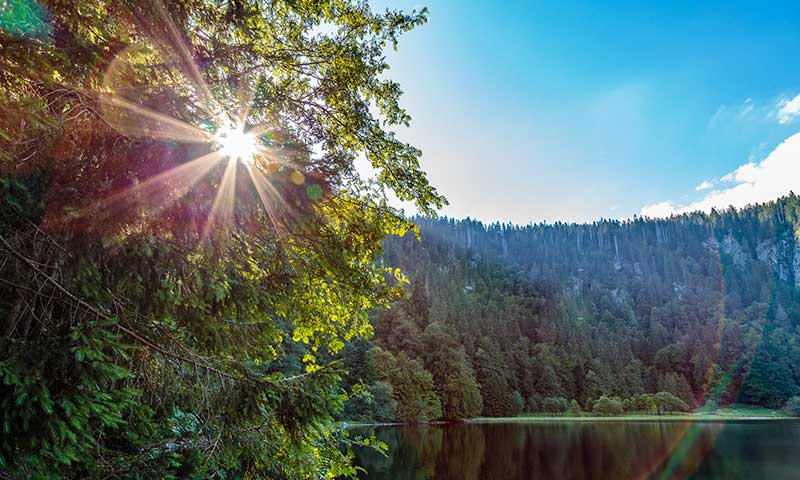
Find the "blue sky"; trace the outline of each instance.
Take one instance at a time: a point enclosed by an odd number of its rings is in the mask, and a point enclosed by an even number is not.
[[[761,171],[763,160],[800,129],[800,95],[800,2],[668,2],[530,1],[484,2],[442,0],[429,2],[429,22],[400,39],[399,52],[390,52],[391,77],[400,82],[405,94],[402,102],[413,118],[411,127],[397,134],[423,150],[423,165],[430,178],[451,203],[442,213],[452,216],[525,223],[532,221],[589,221],[599,218],[619,218],[639,214],[662,215],[688,208],[709,208],[715,202],[745,203],[785,193],[787,178],[800,180],[800,139],[782,150],[780,161],[767,162],[773,169],[756,177],[735,174],[744,164],[744,174]],[[393,7],[408,10],[426,5],[416,1],[373,1],[373,8]],[[733,197],[727,190],[753,183],[749,194],[740,188]],[[784,180],[767,184],[762,178]],[[709,188],[696,189],[704,181]]]

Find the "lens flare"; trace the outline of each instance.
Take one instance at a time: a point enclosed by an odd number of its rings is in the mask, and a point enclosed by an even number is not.
[[[252,165],[259,150],[259,143],[257,137],[249,132],[245,132],[242,127],[229,126],[219,130],[216,138],[217,142],[220,146],[220,150],[223,155],[234,160],[237,160],[246,165]]]
[[[98,101],[104,122],[123,136],[159,140],[175,144],[185,144],[191,153],[184,162],[177,158],[163,164],[172,166],[163,171],[146,172],[132,185],[124,187],[77,210],[59,214],[63,222],[99,216],[110,219],[124,218],[123,214],[139,214],[137,228],[153,223],[194,189],[199,194],[185,209],[174,212],[170,218],[187,222],[187,229],[200,232],[200,239],[206,239],[214,232],[228,232],[236,223],[237,189],[246,187],[245,177],[236,177],[240,169],[247,172],[256,194],[265,214],[279,236],[285,232],[294,207],[283,198],[286,192],[275,186],[285,181],[289,187],[301,187],[305,182],[305,175],[292,160],[293,151],[267,137],[278,131],[281,138],[288,138],[275,123],[249,124],[248,119],[255,93],[255,83],[243,81],[236,87],[236,107],[231,97],[222,102],[209,87],[185,40],[160,1],[151,4],[153,14],[142,19],[141,28],[149,41],[146,45],[130,45],[116,55],[104,74],[102,90],[88,93]],[[173,117],[167,108],[139,102],[146,97],[135,80],[139,71],[148,69],[155,60],[181,77],[189,91],[191,120]],[[312,185],[306,188],[306,197],[316,202],[323,197],[320,187]],[[9,34],[10,19],[3,14],[0,0],[0,30]],[[293,172],[290,178],[272,177],[286,166]],[[35,5],[36,0],[11,0],[13,6]],[[249,190],[242,190],[241,198],[250,201]]]

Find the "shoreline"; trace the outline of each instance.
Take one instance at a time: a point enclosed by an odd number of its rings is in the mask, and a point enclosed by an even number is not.
[[[464,423],[484,424],[489,423],[545,423],[549,422],[558,423],[632,422],[733,422],[791,420],[800,420],[800,417],[795,417],[784,415],[748,415],[744,416],[728,415],[709,415],[701,414],[695,415],[690,414],[686,415],[639,415],[617,416],[594,416],[572,417],[544,416],[518,417],[484,417],[464,420]]]
[[[512,417],[480,417],[465,419],[441,421],[409,423],[399,422],[369,423],[354,423],[342,422],[343,428],[373,427],[402,427],[425,426],[437,426],[459,424],[523,423],[603,423],[626,422],[630,423],[641,422],[681,422],[702,423],[784,421],[800,421],[800,417],[784,415],[746,415],[718,414],[676,414],[674,415],[635,415],[613,416],[578,416],[574,417],[560,416],[534,416]]]

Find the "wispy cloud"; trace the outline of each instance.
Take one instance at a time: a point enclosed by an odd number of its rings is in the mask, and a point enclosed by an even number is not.
[[[775,111],[774,102],[768,105],[758,104],[751,98],[747,98],[739,104],[721,105],[711,117],[709,120],[709,127],[718,127],[726,125],[748,123],[766,120]]]
[[[697,191],[702,191],[710,189],[713,187],[713,183],[709,181],[704,181],[695,187],[696,192]]]
[[[641,215],[652,217],[662,217],[694,211],[709,211],[713,208],[722,209],[732,206],[739,208],[751,204],[769,201],[787,194],[792,188],[796,189],[800,188],[800,132],[786,139],[764,159],[758,163],[752,162],[747,163],[720,178],[719,181],[730,186],[725,188],[708,191],[700,200],[683,205],[679,205],[669,201],[655,203],[642,208]],[[695,189],[704,191],[708,189],[698,188],[709,182],[703,182]]]
[[[743,102],[721,105],[710,118],[708,124],[709,128],[720,128],[736,126],[740,127],[752,127],[756,125],[767,125],[774,126],[775,121],[782,125],[792,124],[800,115],[800,94],[793,97],[783,96],[767,100],[754,100],[748,97]]]
[[[778,122],[782,124],[790,123],[800,116],[800,94],[791,99],[784,98],[778,101],[777,114]]]

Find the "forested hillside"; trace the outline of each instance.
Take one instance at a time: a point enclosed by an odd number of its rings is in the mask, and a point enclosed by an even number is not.
[[[372,394],[351,400],[346,413],[353,419],[408,420],[510,415],[525,411],[597,410],[600,397],[617,397],[625,410],[651,410],[649,393],[668,392],[692,407],[740,402],[778,408],[800,390],[800,200],[792,194],[775,202],[739,210],[683,215],[661,220],[638,218],[628,221],[600,221],[592,224],[486,225],[473,220],[419,219],[421,242],[410,235],[386,240],[384,262],[401,268],[411,280],[408,297],[373,315],[376,336],[347,345],[344,355],[350,382]]]

